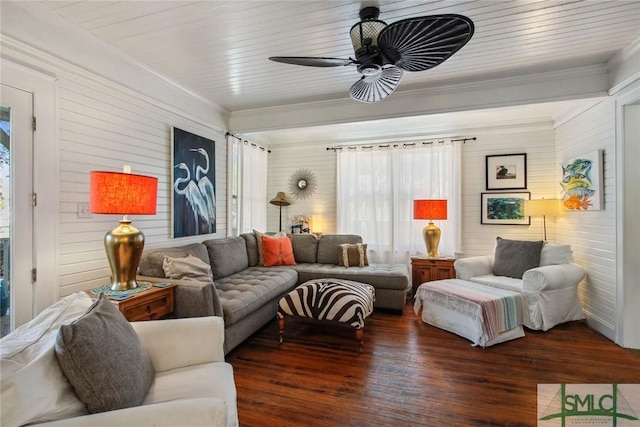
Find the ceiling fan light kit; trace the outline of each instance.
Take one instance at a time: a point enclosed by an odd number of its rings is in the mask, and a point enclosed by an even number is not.
[[[404,71],[416,72],[429,70],[442,63],[465,45],[472,37],[474,30],[474,23],[463,15],[447,14],[410,18],[395,22],[389,25],[378,19],[379,11],[378,7],[365,7],[360,12],[361,21],[352,26],[350,35],[356,59],[350,58],[346,59],[322,57],[269,57],[272,61],[296,65],[320,67],[330,67],[350,65],[356,65],[361,77],[349,90],[350,98],[365,103],[373,103],[381,101],[393,93],[398,86]]]
[[[352,43],[354,51],[358,60],[360,56],[366,55],[367,56],[378,53],[377,43],[380,32],[387,27],[386,23],[377,19],[380,11],[375,7],[366,7],[360,11],[360,15],[361,21],[352,26],[350,33]]]

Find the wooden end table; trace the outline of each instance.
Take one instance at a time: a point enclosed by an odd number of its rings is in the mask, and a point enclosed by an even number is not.
[[[129,322],[138,321],[158,320],[170,316],[174,310],[174,304],[176,284],[170,284],[164,287],[155,287],[133,294],[129,298],[122,300],[111,300],[118,308]],[[89,295],[95,297],[89,290]]]
[[[455,270],[453,265],[456,259],[448,257],[435,258],[421,257],[411,257],[412,271],[412,288],[414,296],[420,284],[431,281],[455,278],[456,276]]]

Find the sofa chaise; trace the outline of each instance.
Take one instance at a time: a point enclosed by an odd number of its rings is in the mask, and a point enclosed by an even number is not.
[[[144,251],[139,268],[139,280],[157,281],[162,280],[178,284],[175,297],[175,317],[223,316],[225,325],[225,355],[260,328],[275,318],[279,299],[301,283],[315,279],[332,278],[352,280],[372,285],[375,289],[375,307],[402,311],[405,305],[407,292],[410,288],[409,270],[405,264],[370,264],[365,266],[343,267],[338,265],[338,251],[341,244],[352,244],[363,243],[360,235],[323,235],[319,238],[309,234],[290,234],[295,264],[266,267],[260,265],[259,233],[245,233],[240,236],[214,239],[178,247],[150,249]],[[163,265],[165,258],[183,258],[193,256],[211,267],[210,280],[205,277],[167,277]]]

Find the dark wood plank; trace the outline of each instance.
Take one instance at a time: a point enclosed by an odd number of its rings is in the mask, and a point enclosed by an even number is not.
[[[229,354],[227,359],[234,367],[238,398],[240,426],[316,426],[536,426],[538,384],[561,383],[640,383],[640,351],[621,348],[580,321],[560,325],[547,332],[525,330],[526,337],[484,349],[471,346],[469,341],[426,324],[407,306],[402,315],[377,311],[364,329],[364,354],[359,354],[354,329],[336,324],[287,319],[284,344],[279,344],[277,321],[273,321]]]

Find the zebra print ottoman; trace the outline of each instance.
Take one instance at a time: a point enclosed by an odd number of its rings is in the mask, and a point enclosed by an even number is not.
[[[359,282],[337,279],[320,279],[308,281],[300,285],[279,300],[277,315],[279,326],[280,343],[283,343],[285,316],[295,316],[321,320],[335,321],[351,325],[356,329],[356,337],[360,346],[359,351],[362,352],[362,346],[364,339],[364,332],[365,320],[374,310],[375,290],[373,286]]]

